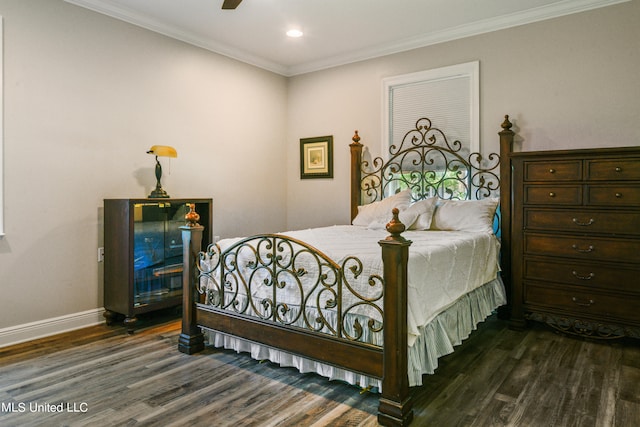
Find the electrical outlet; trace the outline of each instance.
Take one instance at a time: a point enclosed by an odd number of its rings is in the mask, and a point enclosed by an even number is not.
[[[104,260],[104,247],[100,247],[98,248],[97,257],[97,261],[99,262],[103,262]]]

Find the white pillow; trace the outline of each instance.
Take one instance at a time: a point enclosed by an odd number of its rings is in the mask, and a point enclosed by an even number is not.
[[[493,220],[499,199],[495,198],[488,198],[480,200],[442,200],[436,208],[431,225],[431,229],[440,230],[482,232],[493,233]]]
[[[437,198],[431,198],[412,203],[408,208],[404,209],[400,208],[399,216],[399,220],[405,225],[405,229],[420,230],[428,230],[431,223],[431,219],[436,206]],[[375,221],[369,224],[367,228],[374,229],[385,229],[387,223],[391,220],[391,216],[389,216],[380,221]]]
[[[419,213],[416,219],[410,223],[402,220],[402,215],[400,215],[400,219],[407,227],[407,229],[416,230],[426,230],[430,229],[438,198],[435,197],[427,199],[421,200],[411,205],[406,211],[416,209]]]
[[[405,210],[409,207],[411,200],[411,190],[405,190],[394,195],[377,202],[366,205],[358,206],[358,213],[351,223],[354,225],[368,227],[373,224],[386,224],[392,219],[392,209],[397,208],[402,211]]]

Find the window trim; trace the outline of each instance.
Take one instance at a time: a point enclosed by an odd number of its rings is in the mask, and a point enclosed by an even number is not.
[[[469,78],[470,104],[470,131],[469,152],[480,152],[480,123],[479,110],[480,106],[479,87],[479,60],[465,63],[385,78],[383,80],[383,86],[382,137],[381,139],[383,158],[388,159],[390,142],[392,137],[390,124],[391,114],[391,94],[394,88],[404,86],[410,84],[423,83],[465,77]]]

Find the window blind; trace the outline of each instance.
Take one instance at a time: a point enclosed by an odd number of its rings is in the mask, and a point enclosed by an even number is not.
[[[425,117],[430,118],[432,126],[442,130],[451,144],[458,139],[463,146],[463,151],[467,153],[479,150],[479,86],[478,82],[479,62],[462,64],[384,79],[385,115],[383,122],[386,128],[383,133],[383,153],[387,153],[391,144],[398,146],[407,132],[414,129],[418,119]]]

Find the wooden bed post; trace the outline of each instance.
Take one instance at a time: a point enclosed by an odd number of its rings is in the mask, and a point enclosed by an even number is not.
[[[507,305],[499,308],[498,312],[499,318],[506,319],[510,318],[511,302],[513,297],[512,293],[511,278],[511,240],[512,236],[511,223],[512,200],[511,175],[512,172],[510,156],[513,149],[514,135],[516,134],[511,130],[512,124],[509,120],[509,116],[505,114],[505,118],[501,126],[503,130],[499,132],[500,140],[500,181],[501,185],[500,196],[500,206],[501,222],[500,226],[501,234],[501,273],[507,296]]]
[[[357,129],[352,139],[353,143],[350,144],[351,158],[351,216],[350,220],[352,221],[356,216],[358,212],[358,206],[362,204],[361,201],[361,167],[362,149],[363,145],[359,142],[360,138]]]
[[[382,256],[384,267],[383,273],[385,286],[384,291],[384,325],[383,368],[382,389],[378,412],[378,422],[384,426],[407,426],[413,418],[413,399],[409,389],[408,374],[407,281],[407,270],[410,241],[399,235],[405,230],[405,226],[398,220],[399,209],[393,208],[393,218],[386,228],[392,234],[378,243],[382,246]]]
[[[195,211],[195,204],[190,204],[190,212],[185,215],[187,222],[185,226],[180,227],[182,231],[183,253],[183,272],[182,279],[183,285],[182,332],[179,337],[178,347],[179,351],[187,354],[192,354],[200,351],[204,349],[204,337],[196,322],[196,303],[198,300],[198,294],[194,280],[196,276],[196,259],[201,249],[201,245],[204,227],[198,224],[199,216]]]

